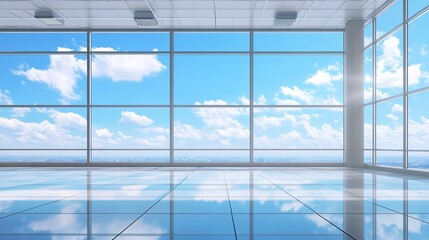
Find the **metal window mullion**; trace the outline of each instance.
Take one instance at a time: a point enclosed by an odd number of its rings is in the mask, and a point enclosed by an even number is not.
[[[254,102],[254,62],[253,47],[254,41],[253,43],[254,37],[253,39],[254,32],[250,30],[249,38],[250,36],[249,42],[250,40],[250,54],[249,59],[250,69],[250,76],[249,83],[250,81],[249,92],[249,159],[250,163],[254,163],[254,106],[253,108]]]
[[[169,87],[170,95],[169,109],[170,111],[170,159],[170,163],[174,163],[174,32],[170,30],[170,83],[170,89]]]
[[[91,83],[92,73],[91,62],[92,62],[90,50],[92,45],[91,42],[91,32],[87,30],[87,47],[86,51],[87,61],[87,80],[87,106],[86,104],[87,115],[87,163],[91,163],[92,161],[92,154],[91,150],[92,146],[92,111],[91,107],[92,99],[92,87]]]
[[[376,102],[377,98],[376,93],[376,83],[377,79],[376,74],[376,67],[377,55],[376,57],[377,44],[375,43],[376,35],[376,23],[377,19],[375,18],[374,17],[372,22],[373,26],[372,31],[373,31],[372,36],[373,45],[372,54],[372,95],[373,101],[372,116],[372,166],[376,165],[377,152],[376,151],[377,144],[376,135],[377,137],[376,126],[377,122],[376,113],[377,106]]]
[[[404,0],[403,5],[403,168],[406,169],[408,168],[408,25],[407,21],[408,15],[408,0]]]

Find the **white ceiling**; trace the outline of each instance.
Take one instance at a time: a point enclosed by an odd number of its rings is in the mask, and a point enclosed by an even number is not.
[[[0,0],[0,29],[15,28],[50,28],[34,17],[35,10],[53,9],[55,17],[64,18],[64,28],[140,28],[133,19],[134,10],[147,10],[152,9],[160,24],[160,28],[202,28],[206,29],[247,28],[279,28],[274,26],[274,16],[277,11],[297,11],[298,17],[294,24],[290,28],[320,28],[324,29],[335,28],[344,28],[346,21],[352,19],[365,19],[381,6],[389,0],[87,0]]]

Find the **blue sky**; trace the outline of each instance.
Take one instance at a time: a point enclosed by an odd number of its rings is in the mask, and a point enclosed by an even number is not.
[[[66,105],[85,105],[87,100],[86,53],[80,53],[87,49],[85,33],[51,33],[26,34],[22,33],[7,33],[1,39],[2,51],[51,51],[59,54],[0,54],[0,103],[4,105],[22,104],[31,105],[51,104],[65,106],[54,108],[2,108],[0,112],[2,148],[86,148],[86,109]],[[101,53],[92,54],[92,104],[97,105],[153,105],[145,108],[133,107],[94,107],[92,111],[92,143],[94,148],[153,149],[166,149],[170,147],[169,110],[170,72],[171,66],[169,54],[161,52],[170,50],[169,33],[92,33],[92,51]],[[174,108],[175,148],[249,149],[249,109],[243,106],[249,105],[250,56],[246,53],[218,54],[199,53],[195,54],[183,53],[197,51],[236,51],[241,52],[249,50],[249,33],[193,33],[177,32],[175,36],[174,49],[179,52],[174,55],[174,102],[178,105],[192,105],[192,108]],[[331,149],[343,149],[343,108],[269,108],[264,105],[330,105],[341,106],[343,102],[343,54],[290,54],[256,53],[254,59],[254,134],[254,148],[268,149],[272,148],[298,149],[302,148]],[[255,34],[255,51],[342,51],[342,33],[273,33],[261,32]],[[377,95],[378,99],[402,93],[402,29],[386,38],[377,45]],[[428,85],[427,42],[418,34],[427,21],[427,14],[410,23],[410,89],[420,88]],[[397,138],[403,120],[398,106],[403,106],[398,98],[379,105],[377,123],[380,139]],[[422,105],[413,102],[411,118],[414,125],[427,130],[427,117]],[[365,54],[365,91],[366,101],[370,101],[372,86],[371,80],[372,62],[369,49]],[[379,147],[390,149],[400,149],[399,143],[379,141]],[[35,41],[31,48],[25,42],[29,36]],[[127,53],[133,51],[145,51],[145,54]],[[416,150],[424,146],[416,142]],[[313,41],[317,37],[324,41]],[[215,107],[219,105],[231,107]]]

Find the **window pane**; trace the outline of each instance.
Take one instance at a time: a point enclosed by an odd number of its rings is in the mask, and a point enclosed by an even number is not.
[[[408,149],[413,150],[429,150],[429,111],[428,107],[429,99],[429,90],[424,92],[409,95],[408,108]]]
[[[86,104],[86,55],[82,54],[52,54],[50,55],[0,55],[0,89],[6,96],[3,104],[9,105],[16,104],[52,104]]]
[[[170,81],[169,64],[169,55],[125,54],[97,54],[92,56],[92,100],[93,104],[169,104],[169,85]]]
[[[254,145],[255,149],[303,149],[343,149],[343,113],[342,108],[321,109],[295,108],[274,108],[270,109],[260,108],[256,108],[254,112]]]
[[[370,22],[365,26],[364,31],[364,46],[366,46],[372,43],[373,39],[372,40],[373,34],[373,23],[372,21]]]
[[[86,109],[82,108],[0,108],[0,148],[5,149],[10,149],[29,148],[33,149],[38,148],[45,149],[49,148],[70,149],[86,149],[86,131],[87,127],[86,116]]]
[[[76,150],[63,150],[59,151],[59,150],[55,151],[49,150],[36,150],[26,151],[20,150],[16,151],[4,150],[0,150],[0,162],[11,162],[15,163],[20,162],[51,162],[53,163],[57,162],[64,163],[86,163],[86,151]]]
[[[373,55],[372,50],[373,52],[372,46],[365,51],[364,56],[364,101],[365,103],[374,101],[373,100]]]
[[[127,149],[131,148],[140,149],[169,149],[169,108],[92,108],[92,125],[92,140],[93,148],[98,149],[105,149],[114,148]]]
[[[170,41],[168,32],[154,32],[150,33],[140,32],[118,32],[114,33],[110,32],[97,32],[92,34],[92,51],[169,51]]]
[[[179,163],[194,162],[202,162],[206,163],[221,162],[227,163],[236,162],[249,162],[249,151],[231,150],[208,151],[200,150],[184,151],[186,150],[176,150],[175,153],[174,161]]]
[[[393,29],[394,28],[401,24],[403,20],[403,0],[397,0],[393,2],[395,3],[389,5],[377,18],[376,27],[377,31],[376,36],[377,39]]]
[[[372,165],[372,151],[364,151],[364,162],[365,164]]]
[[[378,150],[377,152],[376,165],[388,166],[393,167],[397,167],[402,168],[403,164],[403,152],[401,151],[380,151]]]
[[[0,35],[0,51],[58,51],[62,50],[73,51],[86,51],[87,41],[85,32],[72,32],[68,33],[54,32],[2,32]]]
[[[207,107],[205,108],[176,108],[175,111],[174,135],[175,141],[175,148],[190,148],[194,149],[203,148],[207,148],[214,149],[219,148],[224,149],[245,148],[249,148],[249,113],[247,108],[221,108]]]
[[[343,51],[343,32],[254,32],[254,51]]]
[[[402,41],[403,35],[402,29],[392,35],[388,37],[381,42],[377,44],[377,51],[376,74],[376,82],[377,90],[376,99],[382,99],[391,96],[403,93],[403,45]]]
[[[343,162],[343,151],[319,151],[321,150],[316,151],[288,150],[254,150],[254,162],[263,163],[263,162],[276,163],[292,163],[296,162],[325,163],[339,163]]]
[[[373,108],[371,104],[370,106],[366,106],[364,109],[364,149],[373,149]]]
[[[275,104],[276,105],[341,105],[343,101],[343,55],[258,55],[254,56],[254,85],[255,105]]]
[[[401,97],[377,104],[376,114],[377,123],[376,127],[377,149],[395,149],[402,150],[403,146],[403,102]]]
[[[177,51],[249,51],[250,36],[248,32],[175,32],[174,35],[174,50]]]
[[[408,167],[411,168],[423,169],[428,170],[429,168],[429,152],[421,152],[415,151],[417,152],[411,151],[409,152],[408,153]]]
[[[216,105],[243,104],[248,104],[249,92],[249,55],[177,55],[175,57],[174,75],[175,87],[174,92],[175,100],[175,104]]]
[[[421,10],[429,6],[429,0],[408,0],[408,15],[409,19],[411,17]]]
[[[170,161],[169,150],[144,150],[140,151],[126,150],[117,150],[113,151],[109,150],[92,150],[92,162],[116,162],[120,163],[127,162],[127,163],[132,162],[156,162],[169,163]]]
[[[429,25],[429,12],[426,13],[410,23],[409,22],[408,35],[408,77],[408,87],[410,91],[416,89],[429,86],[429,38],[424,33]]]

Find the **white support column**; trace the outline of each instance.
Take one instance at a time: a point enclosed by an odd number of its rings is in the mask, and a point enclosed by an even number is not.
[[[363,32],[364,24],[363,20],[351,20],[346,23],[345,34],[345,118],[345,165],[348,167],[363,167],[364,149],[363,145],[364,131],[363,117],[364,67],[364,54],[363,50],[364,46],[364,39]]]

